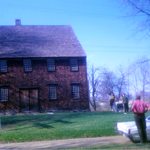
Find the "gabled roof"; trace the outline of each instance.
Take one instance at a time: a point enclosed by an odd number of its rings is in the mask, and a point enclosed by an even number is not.
[[[21,25],[19,26],[0,26],[0,58],[16,58],[37,57],[85,57],[86,55],[72,28],[71,26],[67,25],[37,25]]]

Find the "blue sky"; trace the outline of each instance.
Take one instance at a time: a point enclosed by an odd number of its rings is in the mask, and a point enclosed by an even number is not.
[[[24,25],[71,25],[73,28],[77,36],[87,55],[87,61],[98,66],[104,66],[109,68],[112,70],[121,65],[127,66],[135,59],[144,55],[149,55],[150,50],[150,46],[149,37],[143,32],[135,34],[138,23],[139,18],[134,18],[124,17],[128,11],[124,7],[119,0],[0,0],[0,25],[14,25],[16,19],[21,19],[21,24]]]

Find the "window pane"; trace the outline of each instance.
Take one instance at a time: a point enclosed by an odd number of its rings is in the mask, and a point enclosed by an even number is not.
[[[55,71],[55,64],[54,59],[48,59],[47,62],[47,70],[50,71]]]
[[[0,60],[0,72],[7,72],[7,60]]]
[[[3,101],[7,101],[8,99],[8,88],[4,87],[2,88],[0,88],[0,100]]]
[[[72,85],[72,98],[75,99],[79,99],[79,85]]]
[[[32,71],[31,60],[29,59],[25,59],[24,62],[24,70],[25,72],[29,72]]]
[[[49,88],[49,99],[56,99],[57,98],[56,95],[56,86],[54,85],[50,85]]]
[[[78,68],[77,59],[71,59],[70,62],[71,71],[78,71]]]

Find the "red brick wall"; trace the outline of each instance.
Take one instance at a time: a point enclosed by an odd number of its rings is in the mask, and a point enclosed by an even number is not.
[[[63,59],[58,59],[58,57],[55,61],[56,70],[53,72],[48,72],[47,69],[47,63],[46,59],[44,60],[32,60],[32,72],[29,72],[25,73],[24,70],[23,64],[23,60],[9,60],[7,61],[8,67],[8,72],[6,73],[0,73],[0,84],[9,84],[9,101],[7,102],[1,102],[0,104],[0,108],[1,110],[6,109],[4,110],[9,109],[20,111],[20,107],[19,88],[24,87],[39,87],[39,110],[42,111],[47,111],[56,108],[59,110],[73,110],[78,109],[78,108],[83,110],[85,109],[89,109],[88,92],[87,74],[86,65],[86,58],[79,58],[78,61],[79,71],[75,72],[71,72],[70,69],[70,62],[69,58]],[[79,87],[80,91],[80,99],[74,100],[71,95],[71,82],[78,82],[80,83]],[[57,100],[49,100],[49,88],[48,84],[51,83],[56,83],[57,85]]]

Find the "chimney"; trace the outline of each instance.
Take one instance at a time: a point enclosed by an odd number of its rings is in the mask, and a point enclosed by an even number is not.
[[[20,26],[21,24],[21,19],[15,19],[15,24],[16,26]]]

